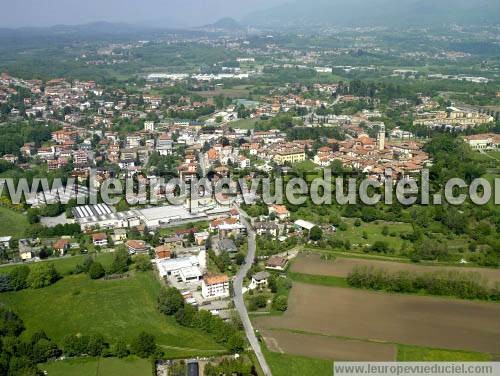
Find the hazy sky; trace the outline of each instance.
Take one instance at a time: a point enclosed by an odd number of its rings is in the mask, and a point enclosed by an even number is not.
[[[136,23],[144,23],[151,22],[157,25],[167,26],[174,21],[179,24],[190,26],[202,25],[227,16],[238,18],[254,10],[263,9],[288,1],[286,0],[0,0],[0,27],[39,26],[45,26],[59,24],[77,24],[100,21]]]

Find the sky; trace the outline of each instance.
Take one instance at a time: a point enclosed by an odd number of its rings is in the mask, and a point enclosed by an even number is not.
[[[208,24],[224,17],[232,17],[237,19],[253,11],[267,8],[287,2],[287,0],[0,0],[0,27],[14,27],[64,25],[82,24],[99,21],[120,22],[156,26],[198,26]]]

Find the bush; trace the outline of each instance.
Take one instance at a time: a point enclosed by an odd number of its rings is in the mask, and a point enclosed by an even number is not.
[[[8,274],[0,274],[0,293],[2,292],[11,291],[12,289],[11,282]]]
[[[119,358],[124,358],[128,356],[129,354],[129,352],[127,344],[124,340],[119,340],[116,344],[114,348],[114,355],[118,357]]]
[[[315,226],[311,229],[310,234],[310,239],[314,241],[319,241],[321,240],[323,236],[323,232],[321,228],[317,226]]]
[[[287,297],[283,295],[279,295],[275,297],[273,301],[273,308],[278,311],[283,312],[287,310],[288,305],[287,301]]]
[[[12,290],[17,291],[24,289],[28,287],[28,277],[30,273],[30,268],[25,265],[21,265],[23,266],[18,266],[12,270],[9,274],[9,278],[10,286]]]
[[[148,255],[139,255],[134,258],[135,269],[141,271],[147,271],[152,269],[152,264],[150,259]]]
[[[60,276],[53,264],[42,264],[33,267],[28,276],[27,283],[28,281],[29,286],[35,289],[41,288],[49,286],[59,280]]]
[[[267,305],[267,298],[263,295],[257,295],[252,298],[253,304],[256,308],[265,308]]]
[[[376,241],[371,247],[371,251],[381,253],[387,253],[389,249],[388,243],[383,241]]]
[[[88,271],[88,273],[91,279],[98,279],[102,278],[105,274],[105,271],[101,263],[97,262],[93,262],[90,267]]]

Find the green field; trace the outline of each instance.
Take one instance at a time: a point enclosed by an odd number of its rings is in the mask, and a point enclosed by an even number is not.
[[[53,258],[35,263],[27,263],[28,267],[32,267],[41,263],[53,263],[60,274],[65,275],[69,274],[77,265],[82,263],[85,257],[84,255],[78,255],[76,256],[69,256],[61,258]],[[104,267],[111,265],[113,257],[113,253],[101,253],[95,256],[95,260],[100,262]],[[8,273],[18,265],[5,265],[0,267],[0,274]]]
[[[316,359],[299,356],[278,353],[267,350],[264,345],[263,352],[274,376],[317,376],[330,375],[332,374],[333,364],[331,361],[320,359]]]
[[[4,207],[0,206],[0,236],[12,236],[16,238],[23,237],[29,225],[28,221],[26,216],[22,214]]]
[[[492,359],[491,354],[471,352],[450,350],[435,349],[415,346],[402,345],[398,345],[398,361],[458,361],[462,362],[467,361],[491,361]]]
[[[149,360],[136,358],[119,359],[117,358],[81,358],[47,363],[39,365],[39,368],[47,372],[48,376],[151,376],[151,364]]]
[[[196,355],[212,355],[224,352],[224,348],[214,342],[211,338],[196,330],[182,327],[176,323],[174,317],[165,317],[156,308],[156,301],[161,285],[152,272],[132,274],[129,278],[114,280],[92,280],[86,275],[67,276],[52,286],[37,290],[29,289],[18,292],[4,293],[0,295],[0,301],[13,309],[21,316],[27,329],[23,335],[28,337],[37,330],[45,330],[49,337],[60,343],[67,334],[103,334],[108,341],[115,343],[120,337],[129,342],[143,330],[155,335],[158,343],[165,352],[167,357],[190,357]]]
[[[339,287],[348,288],[349,286],[347,282],[346,278],[332,276],[314,275],[293,272],[289,272],[288,275],[293,281],[303,283],[319,285],[334,287]]]
[[[240,119],[229,124],[231,128],[236,129],[245,129],[250,130],[255,128],[255,123],[259,120],[257,119]]]

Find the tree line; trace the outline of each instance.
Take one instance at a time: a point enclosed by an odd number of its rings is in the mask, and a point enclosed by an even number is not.
[[[500,283],[491,288],[487,280],[478,273],[466,272],[461,272],[446,270],[423,273],[418,273],[407,271],[390,272],[384,269],[364,266],[357,266],[348,274],[347,281],[351,287],[374,290],[378,290],[401,293],[422,293],[441,296],[451,296],[463,299],[472,299],[496,301],[500,300]]]
[[[234,354],[243,350],[245,346],[245,341],[235,323],[228,323],[216,316],[213,316],[209,311],[203,310],[199,310],[192,305],[185,302],[181,293],[174,287],[169,287],[161,291],[158,298],[158,309],[164,314],[168,316],[173,316],[180,325],[201,330],[208,334],[218,343],[223,345]]]

